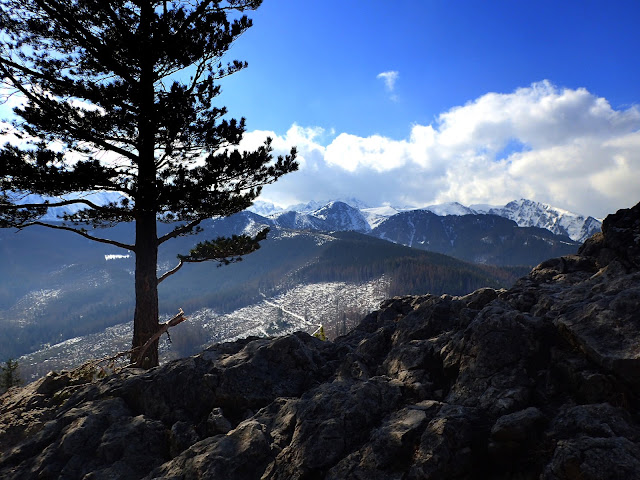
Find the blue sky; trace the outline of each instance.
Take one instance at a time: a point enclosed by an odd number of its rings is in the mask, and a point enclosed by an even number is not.
[[[230,56],[248,60],[250,68],[225,82],[225,100],[231,111],[247,117],[250,127],[285,132],[293,122],[360,135],[382,134],[397,138],[406,137],[411,123],[429,124],[442,112],[475,99],[488,92],[508,92],[547,79],[557,86],[572,88],[584,87],[593,94],[606,97],[614,108],[637,103],[640,96],[640,64],[637,60],[640,49],[640,2],[569,1],[461,1],[401,0],[394,2],[375,0],[308,1],[292,0],[266,0],[260,9],[251,14],[255,24],[232,49]],[[388,71],[398,71],[393,100],[377,75]]]
[[[260,134],[275,135],[283,149],[291,142],[301,148],[301,170],[264,191],[263,198],[283,204],[353,195],[373,204],[416,205],[454,201],[465,203],[502,203],[522,196],[586,214],[599,215],[640,201],[640,113],[637,106],[640,102],[640,1],[513,1],[349,0],[334,1],[266,0],[259,10],[251,13],[255,25],[234,45],[228,57],[247,60],[250,68],[224,80],[222,100],[233,116],[246,116],[250,133],[246,145],[252,145]],[[464,126],[474,132],[450,138]],[[434,136],[426,143],[419,138],[420,132]]]

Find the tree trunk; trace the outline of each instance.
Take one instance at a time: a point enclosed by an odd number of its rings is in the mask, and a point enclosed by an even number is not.
[[[136,223],[136,253],[135,286],[136,301],[134,319],[133,348],[142,347],[148,339],[156,333],[159,328],[157,269],[157,257],[158,253],[157,238],[157,230],[155,214],[140,215]],[[143,358],[138,358],[135,352],[132,359],[138,366],[147,369],[158,365],[158,341],[156,340],[146,351]]]
[[[138,179],[136,201],[136,261],[135,282],[136,304],[134,318],[133,348],[142,347],[148,339],[154,335],[159,328],[157,265],[158,250],[156,217],[157,209],[157,198],[155,151],[155,121],[154,58],[151,38],[153,15],[153,7],[151,2],[141,2],[140,27],[144,41],[140,46],[140,80],[138,86],[140,98],[140,110],[138,120]],[[158,365],[158,341],[156,340],[146,351],[142,359],[134,352],[132,360],[140,367],[147,369]]]

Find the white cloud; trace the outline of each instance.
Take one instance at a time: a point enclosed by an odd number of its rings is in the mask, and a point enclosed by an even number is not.
[[[298,145],[302,160],[301,171],[287,176],[265,190],[265,195],[282,203],[324,199],[342,196],[356,196],[373,205],[388,203],[395,205],[409,204],[417,206],[448,201],[458,201],[464,204],[482,203],[501,204],[517,198],[529,198],[585,214],[603,216],[620,208],[629,207],[640,201],[640,111],[637,106],[616,110],[603,98],[596,96],[584,89],[561,89],[545,81],[508,93],[488,93],[465,105],[452,108],[440,115],[433,125],[413,125],[406,139],[397,140],[377,135],[361,137],[345,133],[326,139],[323,131],[295,126],[280,139],[282,145]]]
[[[376,78],[381,79],[384,81],[386,89],[390,92],[394,92],[395,84],[399,76],[399,71],[387,71],[378,74]]]

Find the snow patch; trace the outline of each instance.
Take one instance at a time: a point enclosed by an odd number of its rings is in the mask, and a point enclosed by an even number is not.
[[[120,254],[106,254],[105,256],[104,254],[105,261],[115,260],[122,259],[127,259],[131,258],[131,255],[129,254],[124,255]]]

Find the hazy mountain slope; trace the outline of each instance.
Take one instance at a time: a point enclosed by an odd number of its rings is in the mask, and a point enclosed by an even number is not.
[[[457,295],[463,295],[479,288],[488,286],[495,287],[509,285],[528,270],[524,269],[511,271],[486,269],[481,266],[465,262],[449,256],[390,243],[379,239],[350,232],[337,232],[332,235],[341,240],[332,243],[323,251],[318,260],[297,272],[297,276],[302,282],[323,280],[332,281],[362,282],[383,275],[388,282],[388,292],[390,296],[429,292],[436,295],[447,293]]]
[[[575,253],[579,244],[566,237],[556,236],[547,230],[533,227],[528,228],[518,227],[514,221],[495,215],[487,215],[439,216],[429,211],[415,210],[396,214],[378,225],[371,233],[374,236],[412,247],[441,253],[471,262],[500,265],[534,265],[551,256]]]
[[[352,328],[369,312],[376,309],[387,295],[388,282],[383,277],[362,283],[342,282],[329,282],[298,284],[273,296],[260,296],[252,303],[225,313],[210,307],[189,310],[188,320],[171,330],[171,342],[165,335],[160,341],[159,351],[161,364],[173,359],[191,355],[215,343],[232,341],[251,336],[277,336],[302,331],[312,334],[323,324],[326,334],[334,338]],[[99,332],[79,336],[48,345],[41,349],[18,358],[22,377],[30,382],[52,370],[68,370],[90,360],[104,358],[129,348],[133,332],[131,321],[107,327]]]

